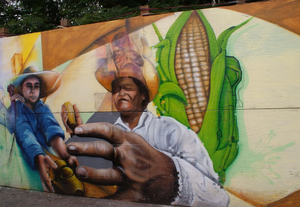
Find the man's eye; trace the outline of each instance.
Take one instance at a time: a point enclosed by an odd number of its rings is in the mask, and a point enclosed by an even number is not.
[[[115,88],[112,90],[112,94],[118,93],[120,90],[119,88]]]

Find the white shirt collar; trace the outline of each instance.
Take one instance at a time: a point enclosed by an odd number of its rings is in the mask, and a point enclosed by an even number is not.
[[[118,126],[126,131],[131,131],[133,132],[139,128],[143,126],[144,126],[146,121],[149,116],[150,114],[151,116],[151,112],[149,112],[146,108],[140,117],[139,120],[139,121],[137,126],[132,130],[122,121],[121,116],[120,116],[114,124],[114,125]]]

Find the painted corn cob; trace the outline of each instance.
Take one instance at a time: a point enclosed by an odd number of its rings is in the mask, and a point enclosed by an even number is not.
[[[66,102],[63,104],[65,107],[67,112],[68,120],[69,125],[71,129],[74,129],[77,125],[75,117],[75,114],[73,106],[70,102]]]
[[[197,12],[193,12],[182,29],[177,41],[175,57],[175,71],[178,82],[187,99],[186,113],[191,129],[198,133],[201,128],[206,109],[208,100],[210,84],[210,73],[211,67],[210,56],[209,43],[205,27]]]
[[[226,30],[216,39],[214,32],[207,20],[200,10],[196,11],[183,12],[171,27],[166,35],[164,40],[155,25],[153,25],[160,41],[155,47],[157,48],[157,69],[161,79],[158,94],[154,100],[158,114],[166,116],[171,116],[196,132],[207,150],[214,164],[214,169],[219,175],[221,183],[225,181],[225,171],[236,158],[238,151],[238,131],[235,113],[236,107],[236,88],[241,79],[241,70],[238,61],[233,57],[226,56],[226,49],[228,40],[232,33],[247,23],[250,19],[237,26],[231,27]]]

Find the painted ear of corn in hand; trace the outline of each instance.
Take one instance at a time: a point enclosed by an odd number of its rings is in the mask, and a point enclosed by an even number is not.
[[[239,63],[236,58],[226,56],[226,49],[228,40],[232,33],[247,23],[250,19],[237,26],[228,28],[216,39],[214,32],[202,12],[200,10],[196,11],[183,12],[171,27],[167,33],[164,40],[154,23],[153,25],[160,42],[154,47],[158,49],[156,53],[157,68],[160,79],[159,93],[154,100],[159,115],[170,116],[182,123],[196,132],[206,148],[214,164],[214,169],[219,175],[221,183],[225,181],[225,171],[236,158],[238,151],[238,143],[239,137],[235,113],[236,107],[236,88],[241,80],[242,75]]]
[[[76,117],[75,119],[75,114],[73,106],[70,102],[65,102],[63,105],[65,106],[68,118],[68,122],[69,126],[72,130],[77,126]]]

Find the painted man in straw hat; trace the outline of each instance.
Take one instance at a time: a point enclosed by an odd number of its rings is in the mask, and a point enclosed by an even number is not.
[[[51,94],[58,88],[60,83],[58,79],[59,74],[52,71],[39,71],[31,66],[25,69],[22,74],[21,74],[11,81],[14,87],[16,92],[24,98],[24,101],[16,100],[16,122],[15,131],[16,139],[25,159],[30,167],[39,171],[39,172],[43,187],[45,191],[54,192],[51,182],[47,172],[49,168],[57,169],[57,167],[53,160],[48,155],[47,157],[45,150],[52,153],[52,148],[58,156],[67,161],[70,165],[77,166],[77,160],[74,156],[70,156],[67,152],[64,140],[64,133],[63,131],[55,119],[51,111],[40,99],[45,97]]]
[[[75,155],[97,156],[113,161],[113,167],[106,169],[97,169],[84,166],[77,167],[76,174],[82,180],[94,183],[116,185],[120,186],[117,192],[112,198],[124,200],[165,204],[201,206],[228,206],[229,199],[225,191],[218,183],[218,175],[214,172],[212,163],[206,150],[194,132],[170,117],[156,117],[150,112],[146,110],[148,103],[153,100],[157,91],[158,76],[145,76],[143,70],[143,58],[136,53],[123,50],[114,56],[118,71],[108,71],[103,67],[99,67],[96,73],[97,80],[112,94],[113,102],[120,115],[114,125],[105,122],[82,124],[75,128],[74,133],[80,136],[90,136],[102,138],[108,141],[84,142],[76,142],[68,144],[68,153]],[[66,114],[62,113],[63,119]]]

